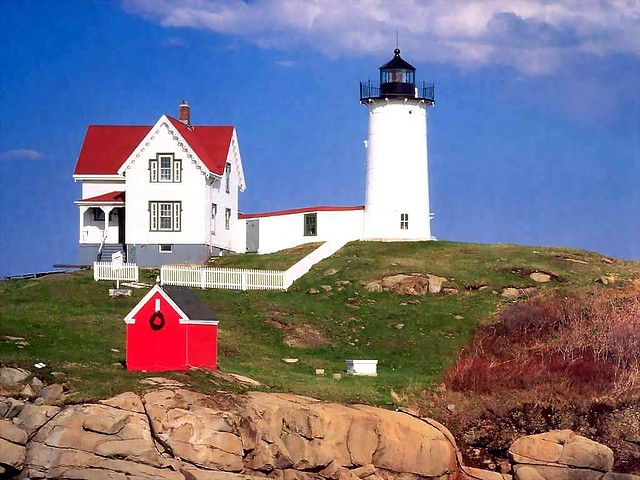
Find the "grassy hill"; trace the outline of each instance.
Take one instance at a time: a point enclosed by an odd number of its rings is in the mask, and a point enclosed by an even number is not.
[[[513,302],[500,295],[504,287],[571,290],[589,285],[604,289],[610,287],[593,282],[600,277],[611,277],[618,284],[640,277],[640,263],[609,259],[599,254],[574,249],[499,245],[481,245],[449,242],[397,243],[353,242],[316,266],[287,292],[197,290],[197,295],[216,312],[220,320],[219,359],[221,371],[242,374],[262,382],[264,390],[293,392],[332,400],[381,404],[393,404],[395,393],[411,397],[441,381],[444,370],[455,361],[477,326],[493,322],[493,314]],[[48,365],[37,374],[46,381],[52,381],[52,372],[63,372],[63,379],[78,401],[113,395],[126,390],[139,388],[138,380],[150,375],[143,372],[127,372],[123,367],[125,356],[125,326],[122,319],[147,290],[134,290],[132,298],[111,299],[108,295],[109,282],[94,282],[89,271],[26,280],[0,281],[0,364],[22,366],[32,371],[37,361]],[[369,292],[363,287],[367,282],[398,273],[427,273],[446,277],[449,294],[408,296],[390,292]],[[249,268],[285,268],[299,259],[304,249],[262,256],[231,256],[220,260],[219,265]],[[200,391],[241,388],[204,371],[162,373]],[[343,377],[335,381],[330,374],[344,372],[346,358],[379,359],[378,378]],[[535,271],[548,272],[553,279],[546,283],[535,283],[528,274]],[[152,281],[156,272],[146,270],[141,280]],[[325,368],[326,376],[315,376],[316,368]],[[297,358],[299,363],[287,364],[282,358]]]

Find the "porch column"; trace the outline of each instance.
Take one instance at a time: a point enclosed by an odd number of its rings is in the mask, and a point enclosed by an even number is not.
[[[104,228],[103,235],[104,243],[107,243],[107,239],[109,223],[109,216],[114,207],[110,206],[100,206],[101,210],[103,211],[105,216],[104,223]]]
[[[89,209],[91,207],[84,206],[80,206],[79,209],[79,213],[80,217],[79,226],[80,230],[79,231],[79,239],[80,237],[79,243],[84,244],[82,243],[86,243],[88,237],[88,233],[85,229],[84,218],[85,214]]]

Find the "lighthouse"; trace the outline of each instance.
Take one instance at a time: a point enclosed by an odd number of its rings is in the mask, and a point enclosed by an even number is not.
[[[367,150],[366,177],[366,191],[364,217],[364,240],[401,241],[431,240],[428,173],[427,132],[427,109],[434,104],[434,85],[430,83],[415,84],[415,68],[400,56],[400,50],[396,48],[392,59],[380,67],[380,82],[377,86],[370,81],[360,84],[360,102],[368,108],[368,139],[365,143]]]

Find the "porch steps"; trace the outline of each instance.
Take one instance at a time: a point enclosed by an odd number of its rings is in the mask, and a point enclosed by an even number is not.
[[[122,252],[124,255],[124,259],[126,262],[126,251],[123,244],[104,244],[102,251],[98,256],[97,261],[111,261],[112,255],[117,252]]]

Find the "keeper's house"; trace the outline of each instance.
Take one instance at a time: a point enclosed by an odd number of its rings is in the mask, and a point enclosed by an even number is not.
[[[190,124],[190,108],[184,101],[179,108],[179,119],[164,115],[152,126],[89,126],[73,175],[74,181],[82,181],[82,199],[78,201],[80,220],[80,260],[87,265],[97,260],[110,261],[112,252],[123,251],[127,260],[147,267],[168,263],[202,263],[211,256],[226,251],[244,251],[244,244],[235,246],[233,230],[238,227],[238,190],[244,190],[245,182],[236,132],[233,126],[194,126]]]

